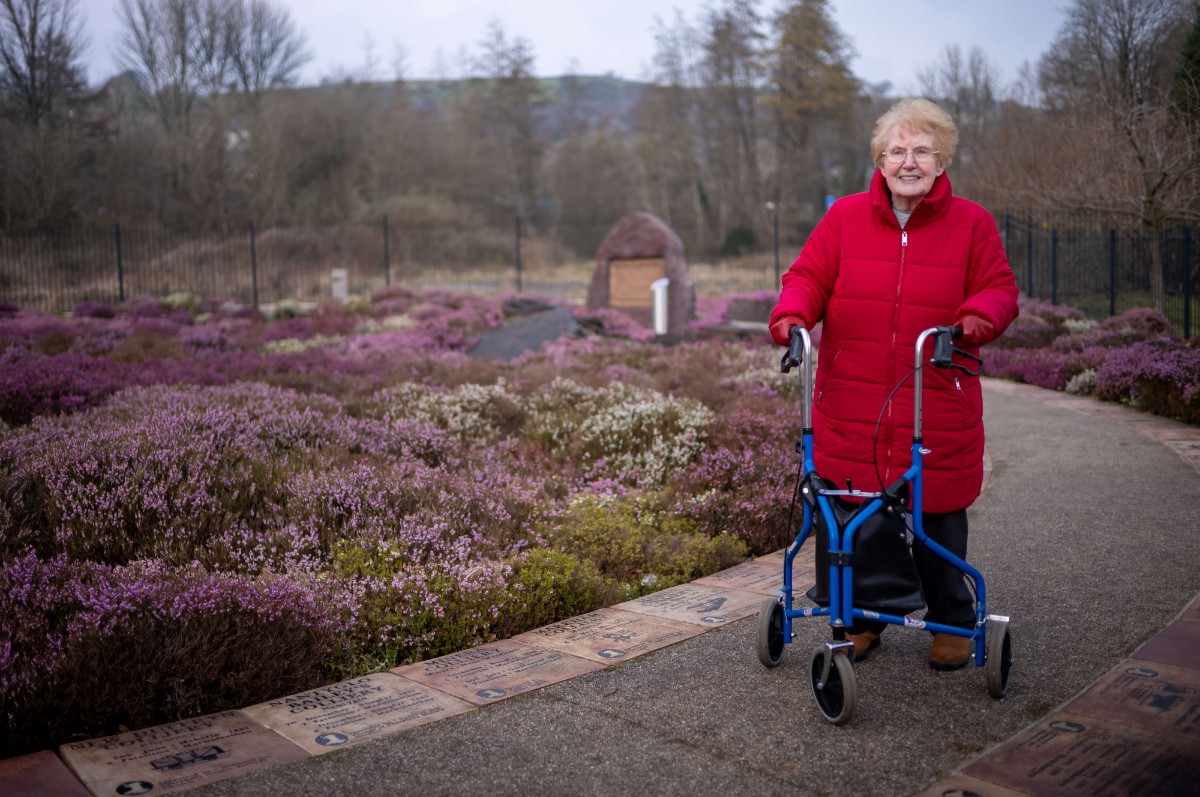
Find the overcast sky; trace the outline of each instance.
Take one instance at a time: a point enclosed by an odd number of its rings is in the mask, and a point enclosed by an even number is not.
[[[394,78],[397,47],[402,48],[405,77],[414,78],[459,76],[462,51],[475,56],[491,20],[499,20],[510,39],[520,36],[531,41],[537,74],[543,76],[611,73],[628,79],[646,79],[653,55],[655,20],[673,21],[677,9],[693,22],[706,4],[698,0],[282,0],[307,40],[313,59],[303,70],[300,82],[308,84],[349,75],[363,76],[366,65],[374,61],[376,79]],[[851,63],[856,76],[872,83],[890,81],[897,91],[915,88],[917,71],[937,61],[947,45],[957,43],[965,54],[979,45],[1000,70],[1003,82],[1013,81],[1023,62],[1036,63],[1060,27],[1069,0],[913,0],[903,3],[868,0],[832,0],[834,18],[858,54]],[[119,0],[78,0],[89,42],[85,57],[90,83],[100,83],[115,72],[113,52],[118,36],[117,13]],[[779,6],[779,0],[761,0],[759,7],[766,17]]]

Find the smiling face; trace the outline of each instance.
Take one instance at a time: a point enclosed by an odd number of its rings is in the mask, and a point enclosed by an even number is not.
[[[884,153],[897,149],[908,151],[907,155],[901,163],[893,163],[881,154],[879,162],[884,177],[891,192],[894,205],[904,211],[911,212],[930,191],[936,178],[945,171],[940,159],[936,154],[927,163],[918,163],[912,154],[917,149],[935,150],[933,134],[916,132],[905,128],[896,128],[888,137]]]

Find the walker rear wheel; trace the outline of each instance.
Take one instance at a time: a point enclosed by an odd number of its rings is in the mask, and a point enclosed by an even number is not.
[[[758,617],[756,649],[759,661],[766,667],[771,668],[778,666],[781,660],[785,644],[784,633],[784,612],[782,604],[777,600],[768,600],[761,605]]]
[[[1012,662],[1011,640],[1007,620],[988,619],[986,632],[985,669],[988,693],[994,698],[1001,698],[1005,696]]]
[[[857,703],[857,693],[856,678],[850,658],[843,653],[830,651],[824,644],[813,650],[810,666],[812,690],[818,707],[826,720],[836,725],[843,725],[853,717]],[[827,657],[831,657],[828,674],[824,682],[820,681],[826,666]]]

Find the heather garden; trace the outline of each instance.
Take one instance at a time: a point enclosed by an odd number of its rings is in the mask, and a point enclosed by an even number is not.
[[[581,329],[509,362],[475,359],[466,353],[482,334],[551,301],[389,289],[306,312],[285,303],[266,315],[219,299],[141,297],[118,306],[83,304],[69,318],[0,305],[0,748],[9,754],[244,705],[497,639],[700,577],[784,545],[792,482],[797,399],[794,378],[777,373],[778,352],[764,337],[719,334],[732,299],[703,299],[689,339],[667,346],[617,312],[574,310]],[[984,352],[989,374],[1126,404],[1194,424],[1200,423],[1200,350],[1173,336],[1162,314],[1140,309],[1097,323],[1072,308],[1025,300],[1012,332]]]

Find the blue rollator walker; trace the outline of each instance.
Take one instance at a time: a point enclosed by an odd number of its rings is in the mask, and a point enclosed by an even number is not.
[[[916,339],[915,354],[914,417],[911,466],[898,481],[878,492],[833,488],[832,483],[818,477],[814,468],[812,415],[813,371],[811,340],[807,329],[792,327],[788,352],[783,357],[781,371],[804,365],[800,375],[802,436],[796,447],[803,459],[793,502],[803,492],[803,525],[785,555],[781,596],[764,603],[759,612],[756,650],[761,663],[770,668],[779,665],[785,645],[793,641],[792,621],[799,617],[829,616],[833,639],[812,650],[810,665],[812,690],[818,707],[827,720],[840,726],[852,719],[857,703],[853,645],[845,633],[859,619],[970,638],[974,642],[973,655],[976,666],[985,668],[988,693],[996,699],[1005,696],[1012,661],[1008,617],[987,614],[985,582],[982,573],[927,536],[922,522],[923,456],[929,452],[922,444],[922,373],[925,365],[956,369],[975,376],[981,373],[951,360],[956,353],[981,364],[979,359],[953,346],[953,338],[961,336],[961,327],[939,326],[924,330]],[[920,620],[856,605],[854,576],[856,535],[877,513],[902,517],[911,494],[911,536],[963,573],[972,584],[975,596],[975,628],[969,629]],[[814,511],[819,511],[828,535],[828,606],[793,607],[792,562],[814,528]],[[859,502],[851,512],[834,512],[836,500]],[[921,361],[928,338],[935,338],[932,359]]]

